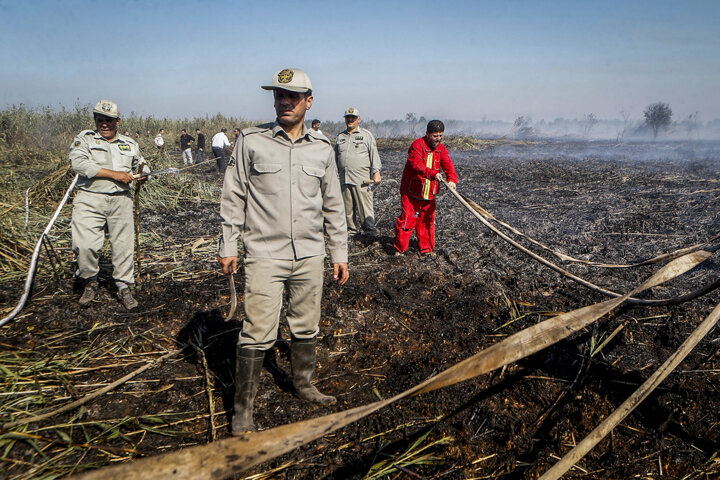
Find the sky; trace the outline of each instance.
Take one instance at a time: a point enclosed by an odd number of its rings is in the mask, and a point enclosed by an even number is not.
[[[121,112],[175,118],[191,118],[219,113],[249,120],[273,120],[272,94],[261,89],[280,68],[295,67],[305,70],[313,82],[315,102],[308,116],[339,122],[346,107],[359,108],[362,118],[378,121],[405,118],[406,113],[439,119],[511,121],[521,115],[534,119],[579,118],[591,113],[601,119],[622,118],[622,111],[639,120],[646,105],[660,101],[670,104],[675,121],[697,112],[701,122],[720,117],[720,1],[613,0],[541,1],[379,1],[345,2],[323,1],[144,1],[132,0],[100,1],[0,0],[0,108],[17,105],[73,108],[107,98],[119,103]]]

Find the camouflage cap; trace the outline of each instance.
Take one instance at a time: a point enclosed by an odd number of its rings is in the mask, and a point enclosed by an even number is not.
[[[111,101],[106,99],[102,99],[97,103],[93,109],[93,113],[97,113],[111,118],[120,118],[119,110],[117,104]]]
[[[359,110],[353,107],[350,107],[345,111],[344,116],[355,116],[359,117],[360,115]]]
[[[271,85],[265,85],[261,86],[262,89],[269,90],[281,89],[295,92],[304,93],[312,89],[311,81],[308,76],[303,70],[296,68],[284,68],[277,72],[273,77]]]

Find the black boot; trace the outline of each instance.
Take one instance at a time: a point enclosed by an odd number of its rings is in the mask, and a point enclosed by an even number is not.
[[[336,403],[336,398],[332,396],[322,394],[315,386],[311,384],[311,379],[314,373],[316,362],[316,338],[299,340],[293,339],[291,346],[291,360],[293,376],[293,384],[295,388],[297,396],[302,399],[325,405],[331,405]]]
[[[253,420],[253,405],[258,386],[260,373],[262,368],[265,351],[245,348],[238,348],[237,353],[235,377],[235,389],[234,412],[232,420],[232,436],[239,436],[248,431],[255,431],[256,427]]]

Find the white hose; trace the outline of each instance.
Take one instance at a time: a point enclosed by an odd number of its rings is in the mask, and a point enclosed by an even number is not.
[[[0,328],[4,325],[19,313],[25,305],[29,296],[32,284],[43,239],[49,232],[52,228],[60,213],[67,201],[78,180],[78,175],[76,174],[54,214],[50,221],[41,235],[37,243],[33,253],[25,283],[25,288],[21,298],[14,310],[0,321]]]

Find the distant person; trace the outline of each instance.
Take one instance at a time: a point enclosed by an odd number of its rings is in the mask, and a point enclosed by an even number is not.
[[[181,129],[180,144],[182,153],[183,163],[185,165],[193,165],[192,151],[191,147],[195,139],[187,133],[185,129]]]
[[[161,128],[158,132],[154,139],[154,142],[158,150],[163,151],[165,143],[164,138],[163,136],[165,131]],[[150,132],[148,130],[148,137]]]
[[[377,234],[374,215],[372,186],[379,184],[381,180],[381,162],[374,137],[370,131],[359,127],[360,120],[359,111],[351,107],[345,111],[344,118],[347,128],[337,136],[335,147],[336,157],[345,211],[348,234],[359,233],[361,229],[366,234],[373,235]],[[358,223],[354,220],[357,215]]]
[[[73,170],[78,173],[77,192],[73,201],[72,224],[72,247],[77,257],[76,277],[84,283],[84,289],[78,303],[85,308],[95,299],[98,289],[99,257],[107,230],[112,251],[113,276],[118,292],[118,298],[127,310],[135,309],[139,303],[132,297],[129,287],[134,284],[134,232],[133,197],[130,192],[132,182],[143,183],[145,179],[136,179],[132,173],[141,171],[148,172],[147,164],[142,156],[137,142],[130,137],[118,133],[120,118],[118,107],[113,101],[101,100],[92,109],[96,130],[85,130],[76,136],[71,146],[69,156]]]
[[[227,129],[223,127],[220,132],[216,133],[211,140],[212,151],[216,161],[217,169],[218,173],[223,174],[226,168],[226,162],[224,149],[231,146],[226,134]]]
[[[141,133],[140,131],[136,131],[134,136],[136,140],[141,138]]]
[[[237,127],[235,127],[234,130],[234,134],[235,136],[233,144],[234,145],[236,144],[241,133],[240,129]]]
[[[319,119],[313,119],[311,123],[311,128],[316,132],[320,134],[322,134],[322,132],[320,129],[320,127],[321,123]]]
[[[238,240],[242,239],[245,286],[244,304],[246,317],[239,335],[236,360],[234,413],[232,419],[232,435],[237,436],[256,428],[253,419],[253,407],[266,351],[274,346],[282,310],[286,310],[285,316],[291,332],[290,353],[293,385],[297,396],[304,400],[324,405],[336,404],[336,397],[322,394],[312,382],[316,366],[316,349],[322,303],[326,240],[335,279],[342,286],[349,278],[347,259],[347,238],[339,183],[331,144],[326,137],[318,135],[304,125],[304,118],[313,101],[311,81],[301,69],[288,68],[275,73],[271,84],[261,88],[273,91],[276,122],[244,129],[234,150],[231,163],[224,178],[220,209],[222,234],[219,244],[218,260],[224,274],[238,271]],[[288,308],[282,309],[285,296]]]
[[[438,120],[432,120],[427,125],[425,136],[414,141],[410,147],[400,186],[402,214],[396,220],[394,249],[402,254],[408,249],[412,231],[416,230],[421,255],[434,255],[435,243],[435,213],[436,207],[435,196],[439,189],[440,179],[444,170],[449,187],[454,189],[458,181],[454,165],[446,148],[441,142],[444,134],[444,124]]]
[[[196,129],[197,147],[197,162],[202,164],[205,160],[204,152],[205,146],[205,136],[198,127]]]

